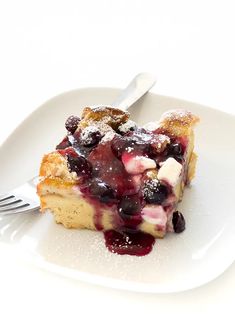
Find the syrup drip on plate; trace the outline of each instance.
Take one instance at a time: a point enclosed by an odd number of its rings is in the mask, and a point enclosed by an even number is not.
[[[104,234],[105,242],[106,246],[110,252],[115,253],[122,255],[127,254],[129,255],[142,256],[149,254],[152,250],[153,246],[155,242],[155,238],[152,235],[144,233],[140,231],[133,233],[124,233],[118,232],[114,230],[109,230],[104,232]]]

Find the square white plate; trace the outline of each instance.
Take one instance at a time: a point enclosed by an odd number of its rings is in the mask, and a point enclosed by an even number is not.
[[[185,108],[192,111],[201,118],[201,122],[196,130],[196,150],[199,156],[196,179],[192,182],[192,187],[186,191],[183,202],[179,206],[183,210],[187,225],[185,231],[180,234],[168,234],[163,240],[157,240],[152,252],[148,256],[141,257],[116,255],[109,252],[105,247],[102,233],[85,230],[68,230],[61,226],[55,224],[50,213],[42,214],[36,212],[11,216],[0,217],[0,241],[10,245],[22,256],[38,266],[63,275],[97,284],[136,291],[151,292],[172,292],[186,290],[203,284],[215,278],[233,263],[235,255],[235,210],[233,201],[235,169],[235,117],[206,107],[184,101],[149,93],[131,109],[132,119],[141,124],[158,119],[164,111],[176,108]],[[35,111],[19,126],[0,148],[0,193],[5,192],[26,181],[37,174],[41,158],[43,154],[52,150],[65,134],[64,121],[71,114],[80,114],[84,106],[98,104],[111,104],[120,91],[116,89],[104,88],[88,88],[65,93],[50,100]]]

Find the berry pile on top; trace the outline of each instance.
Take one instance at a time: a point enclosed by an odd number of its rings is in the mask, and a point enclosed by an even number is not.
[[[157,225],[158,229],[165,232],[167,228],[178,233],[185,229],[185,221],[182,213],[176,211],[177,200],[174,189],[181,180],[183,185],[188,183],[185,164],[187,157],[188,135],[171,132],[171,127],[165,128],[160,124],[151,123],[143,127],[138,127],[129,117],[128,113],[115,108],[101,106],[96,108],[85,108],[81,119],[76,116],[70,116],[66,121],[65,126],[67,130],[67,135],[56,148],[59,153],[66,158],[69,171],[75,173],[79,188],[83,195],[97,206],[106,206],[115,210],[117,214],[117,223],[118,229],[130,232],[137,230],[139,225],[144,221]],[[191,123],[195,116],[188,112],[184,111],[184,117],[183,124]],[[181,114],[179,110],[178,117]]]

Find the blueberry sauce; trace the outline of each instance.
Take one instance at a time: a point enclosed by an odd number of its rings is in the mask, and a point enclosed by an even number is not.
[[[57,149],[57,150],[62,156],[67,157],[68,155],[75,158],[79,155],[78,154],[73,147],[68,147],[64,149]]]
[[[94,222],[94,223],[96,230],[101,231],[103,230],[102,219],[103,216],[102,211],[100,207],[101,206],[96,206],[96,210],[93,218]]]
[[[101,133],[97,127],[93,126],[87,127],[81,131],[79,128],[80,119],[75,116],[70,116],[66,122],[67,135],[56,147],[59,153],[66,157],[68,168],[71,172],[75,172],[79,178],[79,187],[83,197],[88,199],[95,209],[93,220],[96,230],[103,230],[102,220],[105,207],[113,211],[115,230],[104,231],[105,243],[109,251],[123,255],[124,254],[142,256],[150,253],[155,242],[155,238],[152,235],[144,233],[139,230],[139,226],[143,222],[141,212],[144,206],[150,204],[155,204],[169,207],[166,203],[171,192],[168,187],[156,179],[146,179],[146,171],[136,175],[128,173],[124,165],[126,161],[125,157],[127,153],[130,158],[134,156],[143,156],[154,160],[159,169],[159,163],[171,157],[182,163],[184,160],[184,155],[187,143],[180,139],[172,138],[167,135],[151,132],[133,125],[128,125],[115,132],[114,138],[103,142]],[[185,226],[185,222],[183,216],[179,212],[175,212],[172,221],[175,233],[183,232]]]
[[[83,140],[81,134],[81,130],[77,131],[73,134],[69,134],[68,137],[69,140],[71,144],[78,154],[83,156],[83,157],[87,158],[92,150],[93,150],[96,145],[86,145]],[[98,140],[97,142],[94,144],[98,144]]]
[[[150,150],[150,142],[152,138],[151,134],[141,133],[140,129],[136,130],[138,131],[127,133],[125,136],[117,135],[113,138],[111,145],[113,152],[116,157],[120,158],[124,152],[128,152],[133,151],[137,154],[145,156],[147,156]]]
[[[106,142],[100,145],[93,149],[87,159],[92,165],[93,170],[92,174],[94,178],[95,177],[100,179],[111,187],[115,192],[118,199],[124,195],[129,195],[134,194],[136,189],[134,183],[133,176],[127,173],[123,164],[118,158],[116,158],[112,151],[111,147],[110,142]]]
[[[109,251],[113,253],[116,253],[121,255],[128,254],[128,255],[143,256],[149,254],[152,250],[153,246],[155,242],[155,238],[152,235],[141,232],[140,231],[135,233],[123,233],[113,230],[109,230],[104,232],[105,244]]]
[[[61,149],[62,150],[71,146],[71,144],[67,135],[56,147],[57,150]]]

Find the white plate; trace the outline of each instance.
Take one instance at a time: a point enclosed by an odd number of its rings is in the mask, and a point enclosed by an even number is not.
[[[187,224],[187,230],[181,234],[169,234],[162,240],[157,240],[152,252],[145,257],[123,256],[112,254],[105,248],[102,233],[89,231],[68,230],[54,223],[50,214],[31,213],[14,216],[0,217],[0,241],[12,246],[14,250],[34,263],[43,268],[71,277],[97,284],[136,291],[151,292],[172,292],[186,290],[203,284],[215,278],[223,272],[233,263],[235,256],[235,210],[233,201],[235,168],[235,117],[206,107],[184,101],[153,94],[149,94],[131,109],[133,119],[140,123],[157,120],[163,111],[173,108],[187,108],[201,117],[201,122],[196,131],[196,147],[199,157],[196,177],[191,188],[187,190],[180,207],[184,212]],[[82,109],[86,105],[99,104],[110,104],[118,94],[120,90],[105,88],[92,88],[72,91],[58,96],[50,100],[33,113],[20,125],[0,148],[0,192],[5,192],[37,174],[40,161],[43,154],[52,150],[65,133],[64,122],[67,116],[71,114],[80,114]]]

